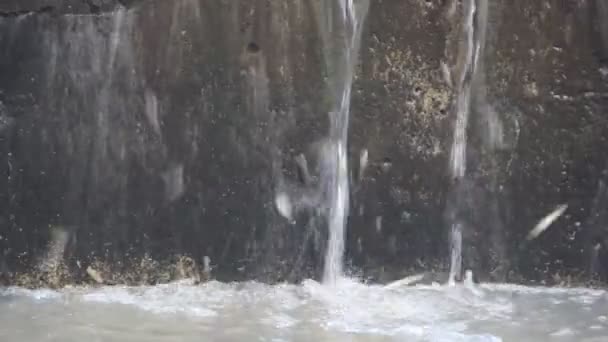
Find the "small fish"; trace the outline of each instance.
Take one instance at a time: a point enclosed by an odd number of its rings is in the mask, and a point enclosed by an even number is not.
[[[527,241],[530,241],[536,238],[541,234],[556,220],[565,212],[568,207],[567,203],[559,206],[552,212],[539,221],[535,227],[529,232],[526,238]]]
[[[275,199],[275,204],[277,209],[282,216],[288,220],[291,221],[293,220],[293,213],[291,200],[287,194],[283,192],[282,192],[278,194],[277,195]]]
[[[102,277],[99,273],[99,272],[94,269],[90,266],[88,266],[86,270],[86,272],[95,282],[99,284],[103,284],[104,282],[103,278]]]
[[[310,174],[307,161],[305,156],[303,154],[299,154],[295,159],[297,167],[298,167],[298,173],[300,180],[301,184],[308,185],[312,184],[313,180],[312,176]]]
[[[426,276],[423,274],[419,274],[410,276],[404,278],[390,283],[384,286],[385,289],[393,289],[398,288],[403,286],[407,286],[417,282],[419,282]]]

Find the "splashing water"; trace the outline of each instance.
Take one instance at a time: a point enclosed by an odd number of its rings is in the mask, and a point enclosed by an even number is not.
[[[462,273],[462,227],[460,223],[454,223],[452,226],[451,236],[450,243],[451,241],[450,250],[451,254],[450,265],[450,271],[448,281],[450,285],[454,285],[457,277],[459,277]]]
[[[325,8],[321,14],[321,31],[325,45],[325,58],[328,74],[329,90],[332,96],[332,105],[330,113],[330,125],[328,145],[324,150],[324,167],[321,173],[322,188],[326,195],[328,211],[327,215],[329,236],[323,279],[325,283],[334,284],[342,275],[345,227],[349,209],[349,190],[347,148],[347,141],[350,109],[351,91],[363,23],[369,4],[369,0],[337,0],[335,2],[325,1]],[[334,11],[337,2],[339,13]]]
[[[453,286],[428,285],[385,287],[365,285],[342,278],[332,289],[313,281],[306,281],[300,285],[268,285],[252,282],[229,284],[210,282],[197,286],[188,281],[164,285],[137,287],[70,288],[59,291],[10,288],[0,289],[0,341],[200,341],[418,341],[437,342],[441,341],[482,342],[511,341],[603,341],[608,331],[608,319],[604,308],[608,297],[606,291],[586,289],[536,288],[509,285],[478,285],[468,284]]]

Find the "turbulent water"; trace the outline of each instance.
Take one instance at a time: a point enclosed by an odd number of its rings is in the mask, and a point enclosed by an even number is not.
[[[59,291],[10,288],[0,290],[0,340],[25,342],[61,341],[364,341],[604,341],[608,333],[608,292],[586,289],[535,288],[508,285],[448,286],[430,285],[393,288],[365,285],[349,280],[342,280],[330,287],[311,281],[298,285],[266,285],[254,282],[233,284],[211,282],[198,286],[185,282],[149,287],[70,288]]]

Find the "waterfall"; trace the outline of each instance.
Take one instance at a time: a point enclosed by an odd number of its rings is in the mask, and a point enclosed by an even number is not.
[[[322,153],[321,188],[324,194],[329,235],[329,239],[325,261],[323,279],[325,283],[333,284],[342,274],[346,222],[349,209],[349,189],[347,151],[347,143],[350,108],[351,90],[357,58],[363,24],[369,5],[369,0],[336,0],[321,2],[320,23],[320,29],[324,43],[325,62],[327,70],[328,85],[331,97],[331,105],[329,113],[330,126],[329,130],[328,141]]]
[[[482,43],[480,36],[485,37],[485,32],[479,33],[480,28],[485,30],[485,24],[480,24],[480,19],[478,15],[478,5],[487,8],[486,0],[465,0],[463,4],[463,14],[464,56],[463,67],[457,80],[456,119],[454,127],[453,140],[450,157],[450,172],[458,188],[466,174],[467,130],[471,108],[471,100],[472,86],[477,69]],[[450,251],[451,259],[449,277],[449,282],[452,283],[462,275],[462,236],[463,224],[453,219],[451,223],[450,240]]]
[[[462,224],[457,222],[452,223],[450,235],[450,267],[449,278],[448,282],[453,285],[458,277],[459,278],[462,274]]]
[[[458,81],[458,92],[456,110],[456,122],[454,128],[453,144],[451,149],[450,162],[452,177],[459,179],[464,177],[466,170],[466,153],[467,137],[466,132],[470,111],[471,80],[475,70],[479,49],[478,42],[475,42],[475,26],[474,22],[476,7],[475,0],[467,0],[465,3],[466,9],[464,27],[464,32],[466,36],[466,51],[464,67]]]

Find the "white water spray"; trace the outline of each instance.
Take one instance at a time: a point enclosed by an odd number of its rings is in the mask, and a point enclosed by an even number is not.
[[[323,152],[324,165],[321,174],[322,189],[326,195],[327,215],[329,238],[325,262],[323,279],[325,283],[334,284],[342,276],[345,230],[349,207],[349,190],[347,148],[347,141],[350,109],[351,91],[363,23],[369,4],[369,0],[335,0],[335,3],[322,1],[322,11],[320,15],[320,24],[325,46],[325,60],[328,71],[329,89],[333,98],[330,116],[330,126],[328,144]],[[333,12],[337,1],[339,13]]]

